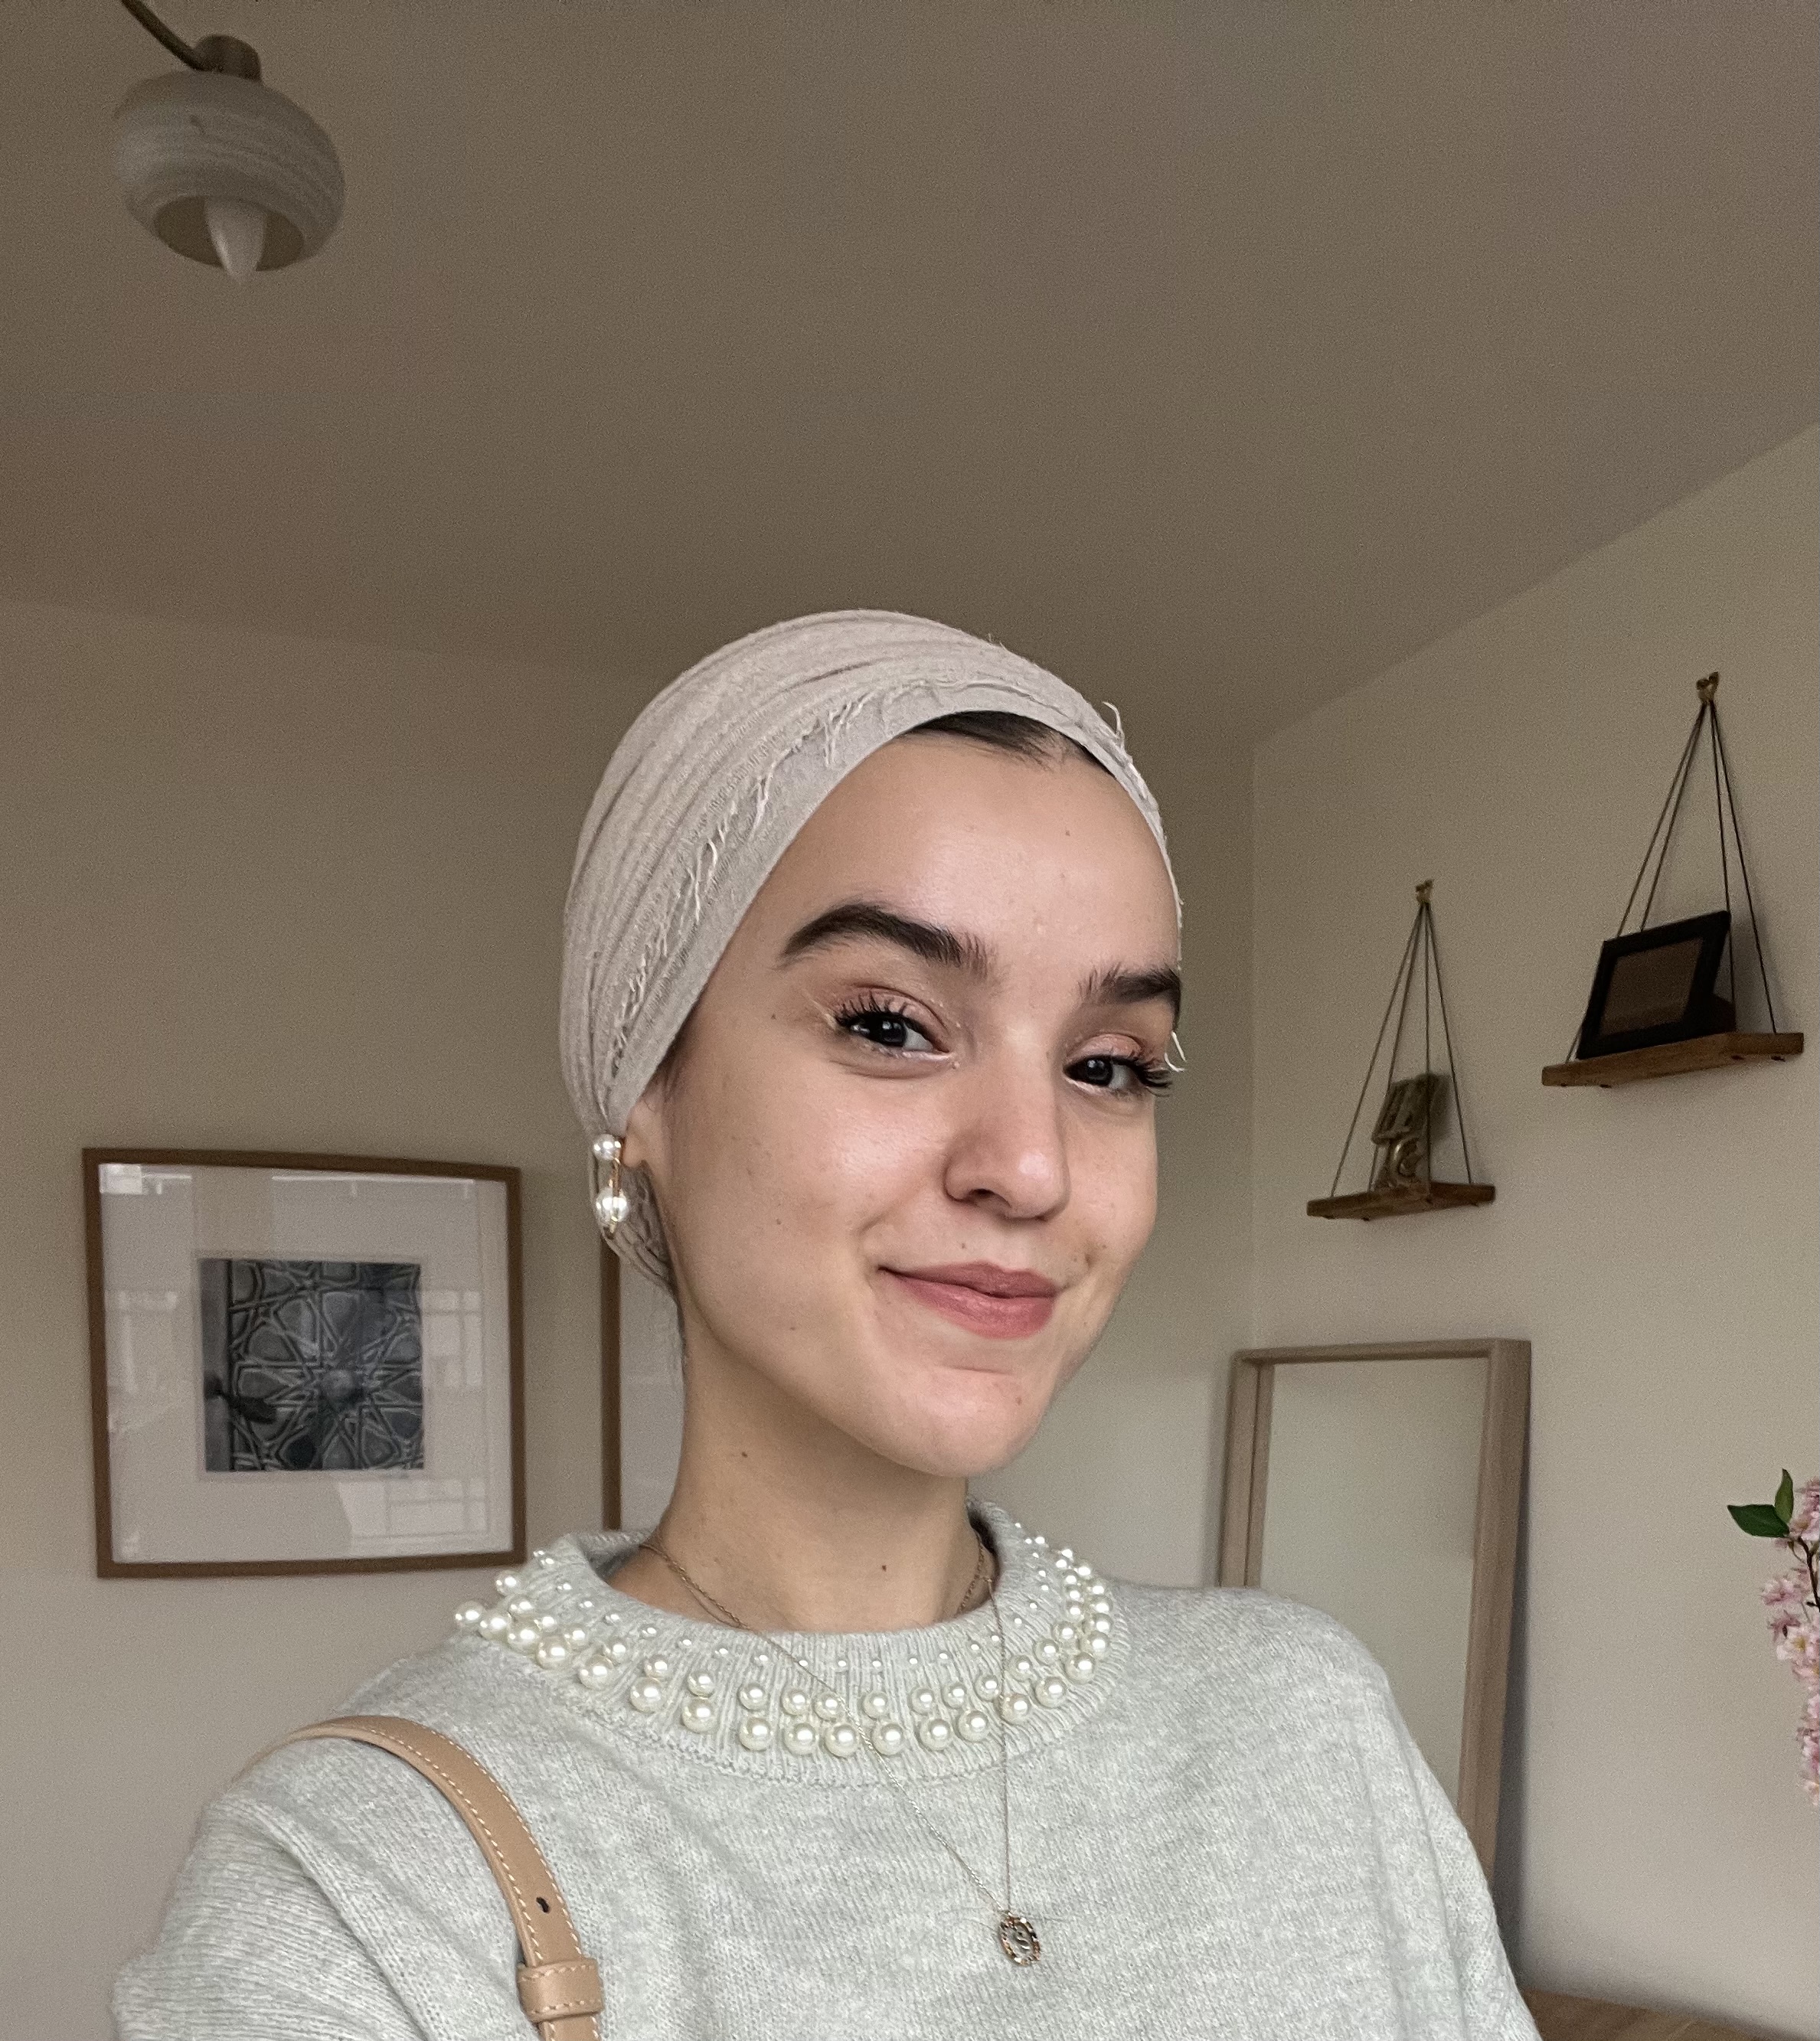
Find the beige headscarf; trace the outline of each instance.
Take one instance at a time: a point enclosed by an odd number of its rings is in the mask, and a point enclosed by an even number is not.
[[[583,826],[567,904],[560,1030],[563,1070],[577,1114],[589,1137],[618,1134],[682,1025],[746,910],[789,843],[830,792],[872,751],[920,723],[952,713],[996,711],[1019,714],[1073,738],[1106,766],[1135,803],[1169,862],[1158,809],[1117,731],[1083,697],[1047,672],[996,645],[934,622],[887,612],[850,611],[807,616],[760,631],[710,654],[662,690],[640,713],[611,758]],[[631,1211],[611,1243],[623,1258],[674,1293],[658,1217],[641,1172],[626,1175]]]

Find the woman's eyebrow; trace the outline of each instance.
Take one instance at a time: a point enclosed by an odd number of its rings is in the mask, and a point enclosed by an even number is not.
[[[983,982],[993,977],[995,962],[990,948],[977,937],[902,914],[876,902],[854,900],[838,903],[799,927],[784,943],[780,960],[787,963],[811,951],[851,940],[884,940],[926,962],[956,970]]]
[[[1161,999],[1169,1002],[1173,1020],[1180,1018],[1182,990],[1181,974],[1174,967],[1162,966],[1143,968],[1116,966],[1105,967],[1090,975],[1082,983],[1080,997],[1083,1005],[1140,1005]]]

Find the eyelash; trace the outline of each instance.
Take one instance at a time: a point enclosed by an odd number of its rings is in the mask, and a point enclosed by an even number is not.
[[[1132,1056],[1097,1056],[1081,1059],[1090,1062],[1103,1062],[1129,1071],[1135,1082],[1144,1089],[1155,1095],[1170,1089],[1173,1078],[1167,1064],[1161,1060]],[[850,1003],[837,1009],[833,1017],[837,1026],[850,1033],[857,1023],[865,1020],[896,1020],[918,1032],[924,1032],[902,1009],[876,998]],[[908,1051],[885,1043],[870,1043],[886,1054],[903,1054]],[[1089,1088],[1108,1091],[1111,1087],[1095,1085]],[[862,1035],[854,1039],[867,1040]]]

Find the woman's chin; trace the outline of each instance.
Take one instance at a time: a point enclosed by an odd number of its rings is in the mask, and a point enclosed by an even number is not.
[[[993,1471],[1015,1457],[1035,1435],[1048,1407],[1054,1386],[1045,1376],[971,1375],[958,1386],[951,1379],[929,1384],[922,1397],[895,1397],[879,1413],[874,1449],[898,1464],[944,1478],[971,1478]]]

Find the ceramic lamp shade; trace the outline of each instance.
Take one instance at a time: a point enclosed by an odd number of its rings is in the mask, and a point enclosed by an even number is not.
[[[330,138],[299,106],[261,82],[218,72],[184,71],[151,78],[128,92],[116,109],[113,123],[113,164],[132,216],[176,253],[217,267],[221,261],[204,208],[212,199],[257,206],[269,216],[258,267],[279,269],[313,254],[326,242],[340,217],[345,193],[341,170]]]

